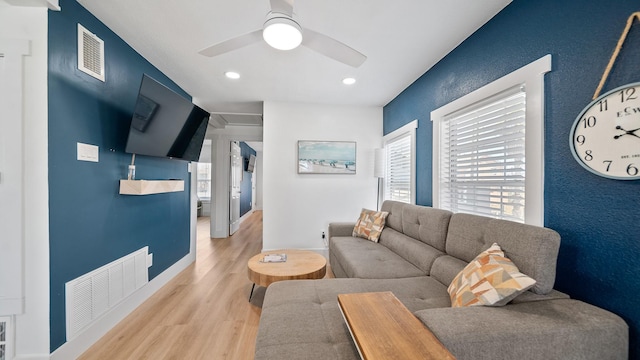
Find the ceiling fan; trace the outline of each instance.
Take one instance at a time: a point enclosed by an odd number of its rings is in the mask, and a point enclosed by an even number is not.
[[[232,51],[264,40],[271,46],[280,50],[290,50],[302,45],[328,57],[353,67],[358,67],[366,60],[366,56],[341,42],[328,36],[300,26],[293,18],[293,0],[270,0],[271,10],[267,15],[263,28],[210,46],[199,51],[201,55],[212,57]]]

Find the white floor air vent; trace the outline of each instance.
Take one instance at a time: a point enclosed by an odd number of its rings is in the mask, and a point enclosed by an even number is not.
[[[104,50],[104,41],[89,31],[80,24],[78,24],[78,69],[104,82],[105,81]]]
[[[148,283],[148,268],[147,264],[148,252],[148,246],[127,255],[95,270],[66,283],[65,288],[66,318],[66,336],[68,341],[74,338],[83,331],[102,315],[112,308],[125,298],[141,287]]]

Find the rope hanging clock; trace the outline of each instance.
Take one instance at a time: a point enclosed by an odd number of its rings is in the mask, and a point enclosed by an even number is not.
[[[572,153],[577,162],[590,172],[608,178],[622,180],[640,180],[640,82],[630,83],[599,95],[620,50],[635,19],[640,19],[640,11],[631,15],[593,97],[593,101],[585,107],[575,120],[571,129],[570,142]]]

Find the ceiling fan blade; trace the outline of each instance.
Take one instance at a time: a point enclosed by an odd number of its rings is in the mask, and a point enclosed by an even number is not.
[[[273,12],[285,14],[289,16],[290,17],[292,17],[293,13],[293,4],[294,0],[270,0],[271,7],[271,11]]]
[[[345,64],[357,68],[368,58],[365,55],[350,47],[330,37],[306,28],[303,31],[303,45],[319,53]]]
[[[222,42],[205,48],[199,51],[199,54],[210,57],[213,57],[225,53],[259,42],[263,40],[262,35],[263,30],[260,29]]]

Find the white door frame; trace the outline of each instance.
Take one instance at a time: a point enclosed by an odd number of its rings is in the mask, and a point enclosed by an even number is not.
[[[239,229],[240,221],[241,191],[241,186],[243,171],[243,160],[241,154],[241,147],[237,141],[230,142],[230,170],[229,219],[229,234],[232,235]]]
[[[30,44],[28,40],[11,39],[0,39],[0,200],[0,220],[2,224],[2,236],[0,236],[0,307],[0,315],[9,315],[22,314],[24,310],[24,217],[24,210],[23,201],[24,197],[23,160],[23,56],[28,55]]]
[[[255,126],[228,126],[223,129],[208,130],[207,137],[212,140],[211,150],[212,178],[211,201],[211,212],[210,216],[211,222],[210,233],[212,238],[225,238],[229,236],[229,169],[230,141],[263,141],[262,127]]]

